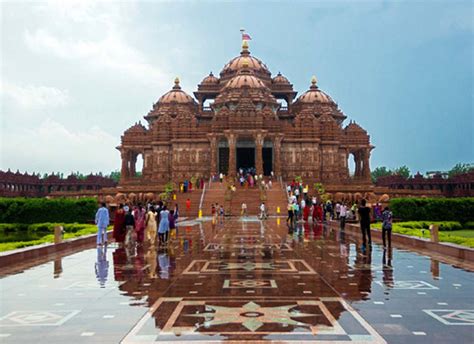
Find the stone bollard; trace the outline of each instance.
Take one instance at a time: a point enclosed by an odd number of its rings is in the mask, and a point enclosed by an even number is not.
[[[280,212],[280,208],[278,205],[277,209],[277,213],[279,216]]]
[[[433,224],[429,226],[429,228],[431,235],[431,241],[436,243],[439,242],[439,236],[438,234],[439,230],[439,226],[434,224]]]
[[[61,243],[63,238],[63,227],[61,226],[55,226],[54,231],[54,243],[57,244]]]
[[[198,214],[198,218],[202,218],[202,209],[199,209]]]

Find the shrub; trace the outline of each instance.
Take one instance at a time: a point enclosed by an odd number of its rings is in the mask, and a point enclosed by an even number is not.
[[[468,198],[398,198],[390,200],[390,206],[395,218],[405,221],[415,221],[419,220],[428,221],[458,221],[462,223],[465,223],[469,221],[474,221],[474,197]]]
[[[94,215],[97,209],[97,200],[94,198],[83,198],[78,200],[62,198],[56,199],[34,198],[0,198],[0,222],[5,223],[27,223],[64,222],[68,223],[79,222],[87,222],[94,219]]]

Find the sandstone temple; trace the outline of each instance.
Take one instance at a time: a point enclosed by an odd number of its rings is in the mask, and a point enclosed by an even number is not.
[[[313,76],[309,89],[298,97],[289,80],[280,73],[274,76],[261,60],[251,55],[247,42],[243,41],[241,54],[225,64],[218,77],[211,73],[203,79],[192,96],[183,91],[177,77],[171,90],[160,97],[146,116],[147,125],[137,123],[125,131],[117,148],[121,154],[121,186],[148,185],[163,185],[171,180],[178,181],[193,177],[204,178],[220,173],[233,176],[240,168],[254,167],[257,174],[271,175],[271,173],[288,181],[298,175],[308,181],[319,181],[329,185],[352,185],[370,184],[370,154],[373,147],[366,131],[354,122],[344,125],[345,115],[332,98],[318,87],[317,80]],[[141,155],[143,160],[143,170],[139,176],[136,171],[137,158]],[[355,167],[353,175],[349,174],[349,159],[353,159]]]

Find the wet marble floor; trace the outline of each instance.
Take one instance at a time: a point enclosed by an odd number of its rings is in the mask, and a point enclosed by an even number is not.
[[[265,341],[305,343],[474,343],[474,273],[410,251],[394,248],[388,251],[375,244],[371,251],[361,252],[359,238],[319,225],[308,224],[289,231],[283,219],[273,218],[263,222],[251,217],[244,220],[236,218],[215,224],[207,219],[180,222],[177,235],[167,249],[142,248],[124,249],[113,244],[106,248],[93,248],[69,255],[53,257],[51,261],[23,270],[19,261],[17,274],[2,274],[0,281],[0,343],[161,343],[256,342]]]

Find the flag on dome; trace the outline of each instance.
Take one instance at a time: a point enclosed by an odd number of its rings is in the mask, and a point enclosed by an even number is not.
[[[245,41],[252,40],[251,36],[248,34],[244,32],[242,32],[242,40],[247,40]]]

